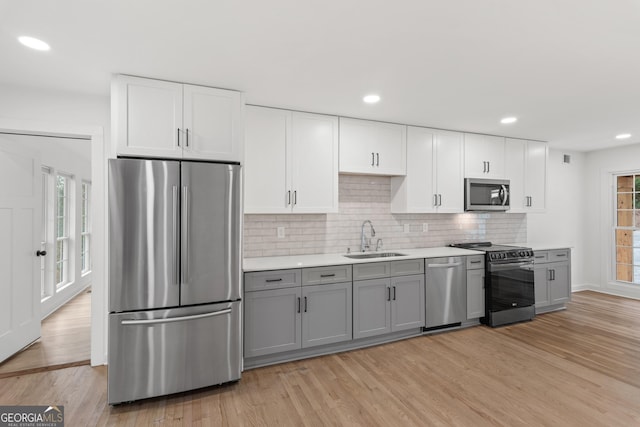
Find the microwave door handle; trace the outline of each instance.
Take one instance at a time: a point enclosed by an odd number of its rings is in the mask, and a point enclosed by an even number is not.
[[[509,196],[507,187],[505,186],[507,185],[501,185],[501,190],[500,192],[502,200],[502,206],[506,206],[507,205]]]

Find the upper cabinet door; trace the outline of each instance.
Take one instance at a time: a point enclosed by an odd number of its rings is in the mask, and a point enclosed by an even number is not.
[[[244,213],[286,213],[291,212],[292,195],[290,190],[289,161],[290,156],[287,150],[288,141],[291,135],[291,111],[251,106],[246,106],[246,114],[244,180]]]
[[[505,138],[496,136],[473,134],[464,134],[465,166],[465,177],[478,178],[504,178],[505,152]]]
[[[354,119],[340,118],[340,172],[360,174],[393,175],[406,175],[406,126],[394,124]]]
[[[241,161],[243,156],[242,117],[242,97],[240,92],[192,85],[184,85],[184,119],[183,123],[184,131],[183,157],[193,159],[207,159],[225,161]]]
[[[527,153],[526,176],[525,186],[529,200],[529,212],[544,212],[546,208],[547,169],[548,149],[547,143],[534,141],[527,141]]]
[[[464,149],[463,134],[458,132],[446,131],[437,130],[435,137],[435,147],[436,157],[434,167],[436,174],[436,184],[438,196],[438,202],[437,211],[440,213],[462,213],[464,210],[464,188],[463,165]]]
[[[338,118],[334,116],[292,112],[292,134],[290,151],[292,160],[290,165],[292,169],[291,177],[292,205],[292,213],[321,213],[338,212],[338,177],[339,133]]]
[[[510,208],[508,212],[513,213],[521,213],[526,211],[527,204],[528,200],[525,193],[525,177],[526,159],[527,141],[516,139],[506,139],[505,150],[506,163],[505,168],[505,178],[510,180]]]
[[[391,177],[391,212],[398,213],[428,213],[436,211],[437,198],[435,184],[435,174],[434,130],[426,128],[408,126],[407,131],[407,176]]]
[[[127,155],[151,157],[178,158],[182,157],[181,135],[183,111],[182,106],[182,84],[120,75],[115,78],[112,89],[113,103],[116,110],[112,115],[114,119],[114,134],[116,138],[116,150],[118,155]]]

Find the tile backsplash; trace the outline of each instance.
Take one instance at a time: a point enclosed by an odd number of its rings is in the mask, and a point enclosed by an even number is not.
[[[244,257],[256,257],[332,253],[346,253],[348,247],[353,253],[360,250],[361,225],[368,218],[373,224],[376,234],[371,243],[374,249],[378,239],[382,239],[383,250],[444,246],[453,242],[490,241],[496,243],[527,242],[526,214],[494,213],[432,214],[394,214],[390,213],[391,187],[389,177],[354,175],[339,175],[339,212],[331,214],[248,214],[244,216]],[[284,227],[285,238],[277,238],[277,227]],[[423,232],[423,224],[427,224],[428,231]],[[369,236],[370,230],[368,224],[365,232]]]

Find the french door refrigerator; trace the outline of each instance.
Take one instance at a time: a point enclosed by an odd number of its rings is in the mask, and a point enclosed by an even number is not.
[[[179,392],[237,380],[241,374],[241,346],[240,231],[241,225],[240,188],[240,165],[194,162],[135,159],[110,159],[109,164],[109,328],[108,363],[108,402],[113,404]]]

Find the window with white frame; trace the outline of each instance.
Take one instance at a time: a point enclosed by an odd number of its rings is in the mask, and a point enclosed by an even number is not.
[[[70,248],[71,244],[70,221],[70,211],[72,188],[72,176],[59,173],[56,175],[55,188],[55,211],[56,215],[55,220],[55,273],[54,280],[57,290],[73,281],[73,275],[70,263]]]
[[[615,277],[617,281],[626,282],[640,285],[640,171],[632,173],[622,174],[614,176],[616,184],[615,225],[614,229],[615,255],[616,262]]]
[[[91,234],[90,209],[90,205],[91,183],[84,181],[82,185],[81,226],[81,273],[88,273],[91,269],[91,252],[90,248]]]

